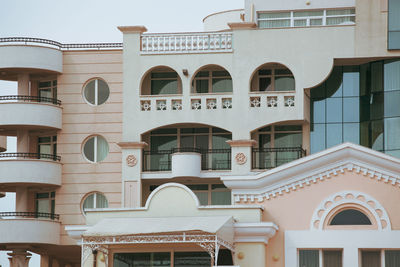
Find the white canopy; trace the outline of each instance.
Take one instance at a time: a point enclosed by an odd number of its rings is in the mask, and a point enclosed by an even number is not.
[[[230,216],[214,216],[212,217],[172,217],[150,218],[105,218],[84,232],[83,237],[108,237],[117,236],[140,235],[151,235],[163,233],[181,233],[195,231],[200,231],[211,234],[215,234],[219,238],[233,245],[234,232],[233,225],[233,218]]]

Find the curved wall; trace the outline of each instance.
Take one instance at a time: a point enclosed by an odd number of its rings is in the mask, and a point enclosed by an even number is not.
[[[0,46],[0,58],[2,59],[0,62],[0,69],[17,68],[21,68],[38,69],[57,72],[60,73],[62,72],[62,51],[53,48],[34,46],[11,45],[9,46]]]
[[[216,13],[208,15],[208,16],[203,19],[203,25],[204,31],[208,32],[210,31],[214,31],[231,30],[227,23],[242,22],[241,18],[241,14],[243,14],[245,10],[241,9],[237,9],[239,10],[229,10]]]

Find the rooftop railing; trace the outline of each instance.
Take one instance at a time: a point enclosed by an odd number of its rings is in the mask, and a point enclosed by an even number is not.
[[[97,50],[106,49],[122,49],[124,43],[94,43],[72,44],[63,44],[59,42],[51,40],[39,38],[21,37],[7,37],[5,38],[0,38],[0,44],[5,45],[3,44],[14,43],[27,45],[34,44],[39,44],[50,47],[56,48],[61,50],[78,49],[99,49]]]
[[[231,149],[211,149],[207,150],[198,148],[174,148],[169,150],[157,150],[143,151],[143,171],[171,171],[172,167],[172,154],[177,153],[193,152],[201,154],[201,170],[231,170]]]
[[[13,219],[20,218],[39,219],[44,219],[57,220],[58,222],[60,215],[58,214],[51,213],[35,212],[0,212],[0,219]]]
[[[22,153],[18,152],[16,153],[0,153],[0,160],[3,159],[21,159],[19,158],[26,159],[47,159],[55,161],[60,161],[61,159],[61,157],[54,154],[33,153]]]
[[[61,101],[57,99],[53,98],[35,96],[15,95],[8,95],[4,96],[0,96],[0,102],[7,101],[15,101],[32,102],[39,103],[41,102],[46,103],[50,103],[56,105],[61,105]]]
[[[252,148],[252,169],[271,169],[290,162],[303,157],[306,156],[306,151],[301,147],[283,147],[279,148]]]

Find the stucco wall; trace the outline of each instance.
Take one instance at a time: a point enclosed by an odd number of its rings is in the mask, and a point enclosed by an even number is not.
[[[76,51],[63,53],[64,73],[58,78],[58,95],[63,104],[63,121],[62,130],[58,136],[58,152],[62,159],[63,166],[62,179],[62,186],[56,193],[56,213],[61,214],[61,220],[64,225],[84,224],[85,221],[81,211],[82,198],[89,192],[96,191],[103,193],[107,197],[110,207],[120,207],[121,203],[121,153],[117,143],[121,141],[122,125],[122,51]],[[90,79],[96,77],[104,79],[110,87],[110,96],[105,103],[97,107],[87,104],[82,95],[84,84]],[[109,145],[109,155],[100,163],[91,163],[82,156],[83,142],[92,134],[98,134],[104,137]],[[61,244],[77,244],[68,237],[62,225]]]

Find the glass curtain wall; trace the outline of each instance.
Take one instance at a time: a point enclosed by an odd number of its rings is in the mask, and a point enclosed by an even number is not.
[[[330,76],[324,83],[310,90],[311,104],[311,154],[344,142],[350,142],[362,145],[400,158],[400,114],[400,72],[400,60],[388,60],[374,62],[357,66],[336,66]]]
[[[389,50],[394,49],[400,49],[400,15],[399,17],[400,11],[400,1],[396,0],[389,0],[388,3],[388,48]]]

